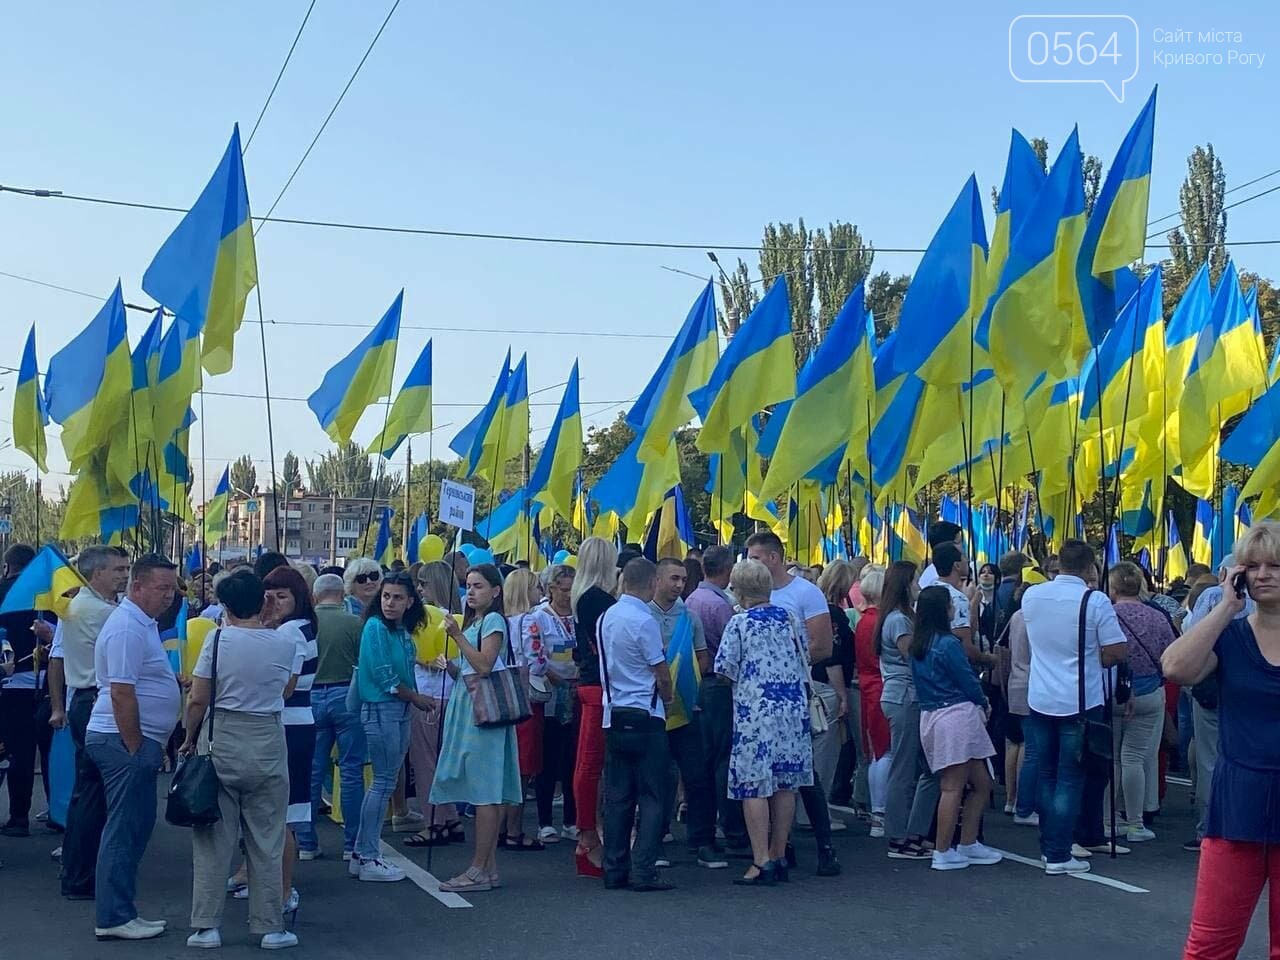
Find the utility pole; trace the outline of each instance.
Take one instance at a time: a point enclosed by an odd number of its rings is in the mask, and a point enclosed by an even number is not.
[[[337,513],[337,489],[336,482],[331,491],[330,514],[331,512],[330,535],[330,565],[336,565],[337,545],[337,526],[338,522]]]
[[[410,512],[411,479],[412,467],[412,455],[411,438],[406,438],[406,460],[402,520],[402,547],[403,555],[407,563],[409,552],[409,540],[411,527]]]

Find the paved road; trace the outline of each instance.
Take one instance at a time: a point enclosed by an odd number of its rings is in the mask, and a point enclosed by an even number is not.
[[[832,881],[813,877],[812,835],[799,834],[801,865],[789,887],[739,889],[728,883],[740,866],[715,872],[697,868],[677,845],[670,877],[680,888],[670,895],[612,892],[572,874],[572,845],[564,842],[541,853],[499,854],[504,889],[472,896],[470,906],[447,907],[432,895],[425,851],[405,851],[390,832],[383,838],[412,862],[417,883],[361,884],[348,879],[342,861],[329,857],[298,865],[300,954],[320,958],[464,957],[468,960],[579,960],[618,950],[627,958],[760,957],[780,951],[811,960],[838,958],[1017,960],[1169,960],[1180,956],[1194,886],[1195,856],[1179,850],[1192,825],[1185,787],[1173,785],[1153,843],[1137,845],[1133,854],[1115,861],[1095,856],[1094,880],[1046,876],[1035,866],[1037,833],[993,812],[988,817],[987,842],[1028,859],[950,873],[934,873],[924,864],[887,860],[882,841],[872,841],[857,824],[836,837],[845,875]],[[0,839],[0,904],[8,923],[0,956],[38,956],[43,960],[191,957],[185,943],[191,876],[188,833],[161,823],[143,865],[138,898],[145,916],[168,918],[173,931],[158,940],[136,944],[98,943],[92,937],[92,904],[64,902],[56,893],[56,866],[47,855],[59,838],[39,830],[30,840]],[[261,957],[247,931],[245,903],[228,903],[222,957]],[[469,862],[469,849],[458,846],[435,852],[430,873],[450,877]],[[1266,953],[1265,914],[1258,913],[1242,958],[1264,958]],[[336,826],[324,824],[321,838],[330,850],[341,847]],[[6,953],[25,940],[27,949]]]

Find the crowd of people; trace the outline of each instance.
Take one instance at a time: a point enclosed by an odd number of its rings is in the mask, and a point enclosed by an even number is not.
[[[1124,855],[1156,836],[1168,764],[1187,765],[1200,819],[1183,848],[1201,856],[1186,958],[1235,957],[1264,884],[1270,882],[1272,952],[1280,947],[1280,725],[1280,525],[1257,523],[1213,573],[1200,564],[1164,594],[1134,562],[1102,569],[1090,545],[1072,540],[1038,564],[1016,552],[972,572],[959,526],[939,521],[930,528],[930,564],[836,560],[819,568],[787,564],[784,544],[770,531],[752,534],[740,556],[724,545],[655,560],[597,537],[584,540],[575,559],[542,570],[475,563],[460,553],[406,568],[360,558],[322,571],[274,553],[181,580],[173,562],[106,546],[86,547],[74,561],[84,581],[61,620],[30,611],[0,615],[6,643],[0,726],[8,768],[9,817],[0,835],[29,837],[36,760],[47,778],[51,731],[69,726],[76,771],[60,851],[62,896],[93,901],[99,939],[152,939],[166,924],[138,916],[135,881],[156,821],[159,772],[204,754],[216,769],[218,820],[192,827],[191,947],[218,947],[227,896],[248,900],[250,930],[267,950],[297,945],[295,861],[324,857],[316,822],[328,814],[341,822],[341,859],[360,882],[405,880],[382,838],[387,827],[412,849],[471,842],[471,864],[439,889],[468,895],[500,889],[499,854],[537,852],[564,841],[575,843],[574,870],[611,890],[670,891],[675,822],[682,821],[689,858],[709,871],[746,861],[736,886],[785,884],[799,860],[793,828],[812,831],[817,876],[841,873],[831,834],[862,823],[890,857],[950,871],[1002,861],[982,839],[997,781],[1013,824],[1036,829],[1046,875],[1085,873],[1094,854]],[[20,544],[5,552],[1,600],[36,553]],[[164,637],[186,638],[177,671]],[[526,829],[525,799],[533,799],[537,826]]]

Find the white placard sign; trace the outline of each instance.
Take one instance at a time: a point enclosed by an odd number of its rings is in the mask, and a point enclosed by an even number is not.
[[[439,515],[442,522],[466,531],[472,531],[474,524],[475,498],[474,490],[468,486],[449,480],[442,480],[439,505]]]

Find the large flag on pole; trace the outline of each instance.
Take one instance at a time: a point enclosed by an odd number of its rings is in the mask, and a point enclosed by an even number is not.
[[[563,518],[570,519],[573,515],[574,484],[582,464],[583,436],[579,397],[579,369],[575,360],[555,420],[530,477],[527,489],[529,500],[539,502]]]
[[[143,290],[203,334],[203,368],[213,375],[227,372],[232,366],[234,336],[241,323],[247,298],[257,282],[257,266],[238,124],[220,162],[198,199],[157,253],[142,279]]]
[[[229,470],[229,465],[224,471],[215,489],[213,496],[205,506],[204,515],[204,535],[207,542],[215,543],[227,534],[227,511],[230,491]]]
[[[39,384],[35,337],[36,329],[34,323],[25,344],[20,364],[14,398],[13,419],[14,447],[32,457],[40,473],[47,473],[47,443],[45,431],[49,418],[43,392]]]
[[[429,432],[432,428],[432,341],[429,340],[406,377],[388,415],[386,426],[366,452],[370,454],[379,453],[387,459],[391,458],[402,442],[409,436]]]
[[[466,477],[479,476],[487,480],[492,466],[493,454],[500,442],[502,429],[505,422],[505,406],[511,374],[510,364],[511,354],[508,349],[490,398],[484,407],[468,424],[463,427],[449,444],[450,449],[459,455],[466,465]]]
[[[369,405],[390,395],[403,301],[402,289],[388,310],[374,327],[346,357],[328,371],[319,387],[309,397],[308,404],[326,433],[338,444],[347,444],[358,421]]]

